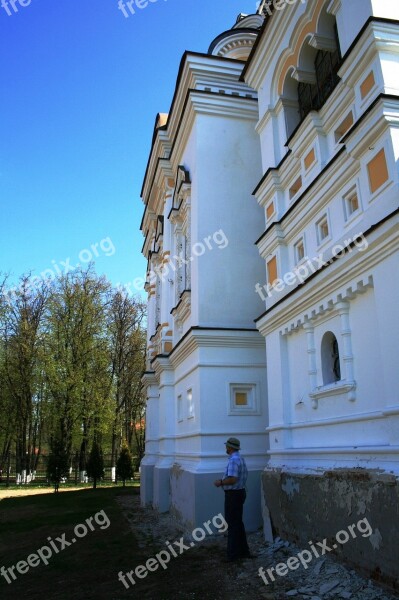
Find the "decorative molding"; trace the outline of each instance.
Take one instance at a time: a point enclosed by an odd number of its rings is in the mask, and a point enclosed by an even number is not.
[[[227,396],[229,401],[228,410],[228,416],[258,416],[262,414],[262,410],[260,400],[260,382],[255,383],[229,383],[228,386]],[[240,406],[235,403],[235,392],[241,392],[246,394],[247,400],[247,404]]]
[[[191,180],[189,171],[182,165],[179,165],[177,171],[172,202],[172,208],[168,217],[170,219],[172,211],[179,211],[183,201],[190,195],[191,191]]]
[[[191,312],[191,290],[184,290],[181,294],[178,304],[172,309],[171,313],[175,320],[175,324],[180,334],[182,333],[184,321],[190,316]]]
[[[241,37],[241,35],[239,39],[228,40],[218,48],[215,49],[214,54],[219,56],[233,58],[237,58],[240,56],[247,57],[255,42],[257,35],[256,37],[256,33],[252,38],[245,37]],[[232,54],[236,55],[234,57],[228,56]]]
[[[161,355],[167,355],[172,351],[173,347],[173,331],[169,327],[169,323],[163,323],[162,325],[158,323],[155,334],[150,338],[151,345],[147,348],[150,355],[150,359],[153,360],[156,356]]]
[[[325,397],[335,397],[339,395],[346,394],[349,401],[354,401],[355,397],[356,381],[338,381],[324,386],[320,386],[316,387],[313,391],[308,394],[312,402],[312,408],[317,409],[319,400]]]
[[[145,371],[141,379],[143,386],[147,387],[152,386],[157,386],[159,385],[159,381],[156,375],[155,371]]]
[[[174,366],[178,365],[200,347],[235,348],[265,348],[265,341],[262,335],[256,330],[251,331],[243,330],[205,329],[197,329],[193,328],[181,339],[180,343],[176,345],[170,356],[170,358]]]
[[[337,17],[336,16],[342,5],[342,0],[331,0],[330,4],[328,5],[326,10],[327,12],[335,17]]]
[[[337,50],[337,47],[335,39],[329,37],[314,33],[309,40],[309,45],[318,50],[322,50],[330,52],[333,52]]]
[[[303,83],[316,84],[316,74],[314,70],[310,70],[300,69],[296,67],[292,69],[292,77],[297,81]]]
[[[394,416],[399,416],[399,405],[384,409],[376,411],[365,413],[358,413],[340,417],[300,422],[288,424],[275,424],[266,428],[266,432],[271,433],[276,431],[287,430],[292,431],[296,429],[324,427],[327,425],[340,425],[348,423],[354,423],[356,424],[362,422],[387,419],[387,417]]]
[[[334,447],[300,448],[280,449],[276,448],[268,451],[269,457],[279,455],[285,456],[290,455],[295,457],[309,454],[310,455],[316,455],[339,454],[345,455],[356,454],[369,454],[373,456],[377,454],[392,454],[399,458],[399,445],[391,446],[382,445],[380,446],[350,446]]]
[[[369,289],[374,287],[372,274],[368,276],[360,279],[355,283],[347,287],[346,290],[328,298],[315,307],[297,316],[294,321],[280,331],[280,335],[290,335],[303,327],[307,322],[311,322],[315,323],[318,319],[323,317],[327,312],[331,312],[339,309],[340,303],[354,299],[357,295],[365,293]]]

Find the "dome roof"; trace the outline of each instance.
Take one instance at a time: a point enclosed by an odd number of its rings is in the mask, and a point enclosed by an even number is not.
[[[264,19],[261,15],[257,14],[248,15],[240,14],[237,18],[235,25],[229,30],[218,35],[212,42],[208,50],[208,54],[239,60],[246,60],[258,35],[259,31]]]

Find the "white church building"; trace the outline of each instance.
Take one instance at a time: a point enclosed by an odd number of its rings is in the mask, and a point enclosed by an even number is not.
[[[374,530],[373,536],[336,549],[336,553],[383,580],[399,585],[395,553],[399,522],[399,318],[398,239],[399,167],[399,4],[394,0],[265,0],[254,15],[239,15],[236,24],[213,41],[207,54],[184,53],[169,114],[157,116],[142,193],[145,206],[141,229],[145,237],[143,252],[148,260],[148,354],[144,385],[147,398],[146,454],[142,462],[142,502],[162,511],[170,511],[187,527],[199,525],[222,509],[224,499],[212,483],[225,470],[224,442],[231,434],[239,438],[250,472],[245,517],[248,530],[257,528],[263,520],[266,536],[279,535],[300,543],[327,538],[365,516]]]

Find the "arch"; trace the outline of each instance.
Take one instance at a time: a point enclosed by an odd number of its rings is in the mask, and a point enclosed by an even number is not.
[[[299,124],[301,119],[298,98],[298,91],[297,93],[298,82],[293,78],[294,68],[290,68],[287,73],[284,83],[283,92],[281,99],[284,111],[285,122],[287,138],[289,138]]]
[[[323,336],[321,343],[321,359],[322,371],[323,385],[327,385],[341,380],[341,371],[340,364],[339,347],[337,339],[333,332],[327,331]]]
[[[295,69],[292,66],[288,71],[285,78],[282,93],[282,97],[287,100],[297,100],[297,82],[294,78]]]
[[[314,72],[314,64],[317,52],[316,48],[310,45],[312,34],[308,34],[304,39],[303,43],[299,51],[297,63],[296,67],[298,71],[303,72]]]
[[[314,34],[317,28],[317,24],[322,10],[326,3],[326,0],[318,0],[312,16],[311,20],[306,21],[303,26],[296,34],[296,40],[292,51],[279,68],[278,73],[277,95],[282,96],[283,87],[287,72],[291,68],[297,68],[299,54],[303,46],[305,39],[310,35]],[[290,42],[290,46],[293,41],[292,39]]]
[[[280,96],[284,109],[287,136],[290,137],[296,128],[312,110],[319,111],[339,81],[338,72],[341,62],[338,35],[335,17],[328,14],[325,6],[321,11],[317,23],[310,22],[303,28],[299,37],[302,41],[302,46],[295,51],[296,64],[290,64],[287,69]],[[310,32],[309,27],[314,24],[318,26],[322,33]],[[284,61],[286,65],[292,61],[293,55]]]
[[[318,35],[328,39],[335,39],[336,35],[336,17],[333,15],[327,12],[328,3],[321,11],[318,17],[316,28],[315,30]]]

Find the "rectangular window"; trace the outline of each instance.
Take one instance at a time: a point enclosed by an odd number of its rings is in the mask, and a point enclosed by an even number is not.
[[[272,259],[267,262],[267,274],[268,282],[272,285],[275,280],[278,279],[277,264],[277,259],[275,255]]]
[[[314,149],[312,148],[310,152],[305,156],[304,161],[304,165],[306,170],[309,170],[311,166],[315,163],[316,160],[315,153]]]
[[[232,415],[248,416],[261,414],[261,412],[259,400],[258,385],[254,383],[247,384],[247,383],[234,383],[229,384],[230,392],[230,399],[229,414]]]
[[[190,390],[187,390],[187,418],[193,418],[194,416],[194,402],[193,398],[192,389],[188,389]]]
[[[302,179],[300,175],[290,188],[289,191],[289,198],[292,199],[302,187]]]
[[[324,240],[326,240],[329,236],[329,227],[328,222],[327,215],[324,215],[320,221],[319,220],[316,226],[317,228],[317,236],[319,246]]]
[[[238,406],[246,406],[248,405],[248,401],[247,392],[241,391],[235,391],[235,405]]]
[[[369,162],[367,166],[369,178],[369,183],[371,192],[373,193],[383,185],[387,181],[389,177],[388,170],[385,153],[384,149],[381,149],[373,159]]]
[[[352,126],[354,122],[353,114],[352,111],[351,111],[340,124],[334,133],[335,137],[335,142],[338,143],[339,141],[346,133]]]
[[[298,263],[304,259],[305,255],[305,252],[304,241],[302,237],[295,245],[294,247],[295,251],[295,257],[296,263]]]
[[[350,191],[344,198],[344,203],[345,219],[347,220],[355,213],[359,210],[360,204],[356,188]]]
[[[363,100],[375,85],[375,80],[374,73],[372,70],[367,77],[364,80],[360,86],[361,96]]]
[[[267,206],[266,211],[266,217],[269,221],[274,214],[275,212],[274,202],[272,202]]]
[[[179,395],[177,398],[177,419],[178,421],[182,421],[183,419],[183,402],[182,395]]]

